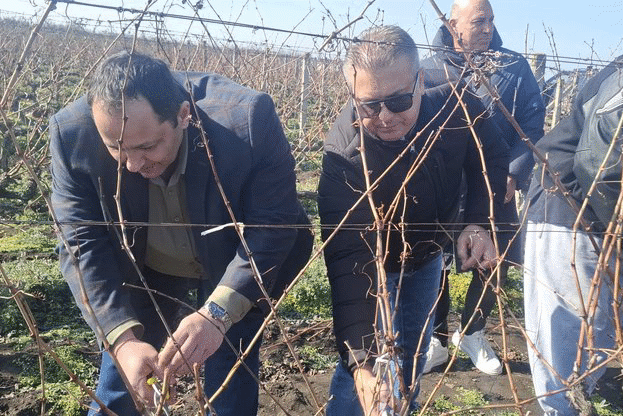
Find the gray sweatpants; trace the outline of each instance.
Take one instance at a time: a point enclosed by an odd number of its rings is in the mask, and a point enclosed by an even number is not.
[[[524,265],[524,287],[525,323],[528,336],[538,352],[528,344],[529,356],[535,392],[546,415],[575,415],[579,412],[573,408],[567,394],[568,380],[574,370],[581,331],[583,309],[587,313],[589,325],[593,328],[590,341],[585,334],[582,346],[582,361],[579,375],[591,371],[583,383],[584,388],[591,392],[599,378],[605,371],[605,365],[595,370],[607,357],[607,353],[602,350],[614,347],[615,328],[613,306],[613,283],[606,273],[602,273],[599,287],[590,300],[589,295],[598,257],[586,233],[577,232],[575,244],[575,261],[578,279],[577,284],[571,266],[572,258],[571,254],[574,249],[573,233],[571,229],[544,223],[528,223],[526,237]],[[597,302],[594,313],[590,313],[591,305]],[[602,241],[596,237],[597,243],[601,246]],[[547,395],[562,389],[560,393]],[[618,313],[623,319],[623,311]],[[614,261],[610,261],[613,270]],[[597,350],[586,348],[591,346]]]

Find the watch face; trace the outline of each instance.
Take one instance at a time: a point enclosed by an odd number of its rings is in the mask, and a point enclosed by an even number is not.
[[[222,319],[224,318],[225,314],[225,310],[217,304],[213,302],[210,302],[208,306],[210,314],[215,318]]]
[[[207,305],[207,309],[212,318],[221,322],[224,326],[226,331],[232,326],[232,322],[226,310],[219,305],[211,301]]]

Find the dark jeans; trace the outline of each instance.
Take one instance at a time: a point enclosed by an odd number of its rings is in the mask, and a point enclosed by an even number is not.
[[[258,386],[253,377],[242,365],[236,373],[226,389],[212,404],[219,416],[250,416],[257,414],[258,398]],[[109,354],[103,352],[96,394],[109,409],[121,416],[140,416]],[[225,340],[215,354],[205,362],[205,380],[204,389],[208,399],[217,391],[236,361],[237,356]],[[141,322],[146,327],[142,339],[158,349],[162,346],[166,337],[166,332],[145,291],[136,290],[136,295],[133,299],[133,304]],[[189,291],[197,287],[199,282],[191,279],[174,278],[147,270],[146,275],[149,287],[177,299],[188,300]],[[232,326],[226,335],[237,351],[246,348],[263,322],[263,315],[258,308],[253,308],[242,320]],[[156,295],[159,306],[173,331],[184,316],[190,314],[192,309],[181,306],[178,302]],[[260,342],[258,342],[245,362],[256,377],[259,369],[259,354]],[[93,402],[88,416],[105,415],[99,409],[98,403]],[[203,296],[199,295],[200,301]]]
[[[399,295],[397,300],[400,273],[387,273],[387,289],[390,294],[390,302],[393,315],[392,319],[394,331],[398,332],[397,344],[403,351],[402,357],[397,364],[402,372],[404,383],[408,389],[414,384],[414,394],[410,403],[412,411],[417,408],[416,398],[419,391],[419,380],[424,366],[426,354],[432,332],[429,317],[435,301],[439,285],[439,279],[441,264],[441,257],[436,257],[426,265],[415,271],[405,273],[402,280]],[[340,359],[330,385],[330,394],[333,398],[329,402],[326,412],[327,416],[363,416],[363,410],[358,400],[353,377]],[[395,385],[391,388],[395,398],[400,401],[400,378],[395,376],[396,368],[390,364],[390,369]],[[416,352],[418,360],[414,378],[413,369]],[[422,346],[418,352],[418,345],[422,337]]]

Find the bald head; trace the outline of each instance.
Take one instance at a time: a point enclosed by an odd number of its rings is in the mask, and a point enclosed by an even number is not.
[[[451,18],[456,18],[462,14],[468,6],[473,6],[478,4],[487,5],[490,9],[492,4],[487,0],[455,0],[452,5],[451,12]]]
[[[452,6],[450,23],[460,40],[455,39],[454,46],[456,50],[461,51],[481,52],[489,49],[493,35],[494,27],[494,17],[491,5],[488,0],[455,0]]]

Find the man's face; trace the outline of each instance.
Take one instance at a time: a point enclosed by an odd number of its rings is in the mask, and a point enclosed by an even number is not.
[[[359,70],[350,72],[350,76],[354,78],[354,84],[353,96],[355,104],[358,108],[364,128],[371,134],[382,140],[389,141],[399,140],[407,134],[417,121],[420,107],[422,90],[421,82],[409,59],[402,57],[394,65],[372,71]],[[411,104],[403,111],[398,111],[402,105],[394,106],[401,101],[403,105],[411,92],[413,94]],[[369,109],[380,106],[380,111],[377,115]],[[394,98],[393,103],[388,101]],[[373,103],[368,106],[369,101]],[[396,112],[389,111],[392,109]]]
[[[161,175],[176,159],[185,129],[189,125],[190,104],[185,101],[181,106],[177,116],[177,127],[173,127],[172,123],[168,121],[161,122],[147,100],[142,98],[127,100],[125,107],[126,120],[121,150],[119,148],[119,140],[123,126],[122,115],[121,111],[110,113],[107,108],[97,101],[93,103],[92,111],[95,124],[104,144],[113,158],[118,161],[120,160],[130,172],[140,173],[145,178],[152,179]]]
[[[494,16],[489,1],[475,0],[469,2],[459,11],[455,17],[450,20],[450,24],[462,41],[462,49],[455,39],[455,49],[461,51],[481,52],[488,50],[493,36],[494,28]]]

